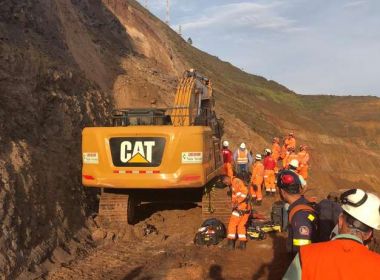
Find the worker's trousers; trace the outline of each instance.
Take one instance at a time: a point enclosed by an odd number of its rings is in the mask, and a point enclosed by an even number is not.
[[[274,170],[265,170],[264,173],[264,179],[265,187],[267,192],[276,192],[275,183],[275,174]]]
[[[248,167],[248,163],[246,164],[237,164],[236,167],[236,173],[238,174],[242,174],[240,173],[247,172],[248,174],[249,170]]]
[[[237,211],[233,211],[229,222],[228,229],[228,233],[227,238],[235,240],[237,235],[239,240],[244,241],[248,240],[247,239],[246,234],[246,228],[245,226],[248,220],[249,216],[249,214],[242,214],[241,217]]]
[[[261,201],[262,199],[262,179],[256,179],[256,178],[252,180],[252,186],[251,190],[252,194],[252,197],[257,199],[257,201]]]
[[[226,175],[230,177],[232,180],[233,174],[232,164],[230,163],[224,163],[224,175]]]

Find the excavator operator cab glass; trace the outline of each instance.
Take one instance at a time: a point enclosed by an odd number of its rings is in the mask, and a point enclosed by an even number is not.
[[[166,109],[121,109],[113,112],[112,121],[114,126],[131,126],[166,125],[171,125],[171,120],[170,116],[166,114]]]

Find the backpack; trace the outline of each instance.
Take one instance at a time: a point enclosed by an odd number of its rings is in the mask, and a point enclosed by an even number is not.
[[[341,206],[337,202],[327,199],[325,199],[318,203],[311,202],[307,204],[301,204],[296,206],[289,212],[288,219],[289,225],[291,222],[293,217],[297,212],[302,211],[306,211],[315,214],[316,219],[312,222],[316,224],[317,230],[315,237],[317,239],[313,242],[322,242],[330,240],[331,233],[338,221],[339,216],[342,211]]]
[[[226,229],[223,223],[219,220],[214,218],[211,218],[204,221],[196,234],[194,239],[194,243],[197,245],[204,246],[216,245],[222,241],[226,236]]]

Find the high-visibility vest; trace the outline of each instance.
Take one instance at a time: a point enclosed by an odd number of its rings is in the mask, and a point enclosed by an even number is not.
[[[249,160],[248,159],[248,152],[246,148],[244,151],[242,151],[239,149],[238,151],[237,164],[247,164]]]
[[[321,279],[343,279],[347,280],[368,279],[379,279],[380,271],[380,255],[370,251],[370,250],[358,241],[348,238],[340,239],[338,238],[334,240],[300,247],[300,260],[302,271],[302,280]]]

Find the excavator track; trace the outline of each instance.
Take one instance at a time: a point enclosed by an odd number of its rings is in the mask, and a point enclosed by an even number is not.
[[[231,195],[229,192],[229,188],[219,189],[221,188],[213,188],[207,192],[203,195],[202,200],[202,221],[211,218],[215,218],[223,222],[227,228],[231,213]]]
[[[137,202],[133,196],[127,194],[109,193],[102,191],[100,198],[99,205],[99,218],[100,222],[107,224],[112,223],[127,223],[131,224],[135,221],[136,213]]]

